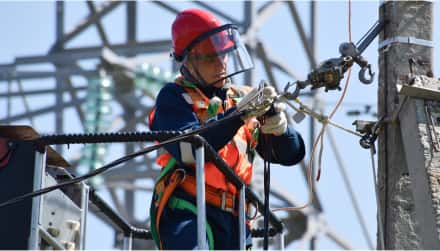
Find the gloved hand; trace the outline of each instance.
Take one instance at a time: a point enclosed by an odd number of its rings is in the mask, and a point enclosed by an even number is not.
[[[241,101],[237,105],[237,110],[246,112],[242,117],[243,120],[247,120],[248,118],[261,116],[269,110],[277,94],[275,90],[272,86],[265,86],[260,89],[255,88],[249,93],[243,97]]]
[[[265,118],[264,123],[264,125],[260,128],[262,133],[267,134],[272,134],[276,136],[279,136],[285,133],[287,129],[287,124],[288,124],[286,116],[284,112],[283,112],[285,109],[285,105],[282,103],[275,103],[274,106],[275,114],[272,115]]]

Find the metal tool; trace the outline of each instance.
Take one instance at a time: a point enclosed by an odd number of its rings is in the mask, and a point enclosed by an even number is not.
[[[307,80],[303,81],[297,81],[292,83],[288,82],[284,89],[284,97],[292,100],[297,98],[301,90],[310,85],[312,90],[313,89],[324,87],[326,92],[329,90],[341,90],[340,81],[344,76],[345,72],[355,63],[361,67],[358,76],[360,81],[365,84],[371,84],[373,81],[375,73],[372,72],[371,65],[361,55],[363,51],[367,48],[383,28],[386,22],[384,21],[377,21],[360,40],[356,45],[351,42],[342,43],[339,47],[340,56],[336,58],[330,58],[319,65],[317,69],[308,74]],[[289,88],[295,86],[294,90],[289,92]]]
[[[263,88],[266,83],[263,79],[257,89],[252,92],[245,100],[242,100],[237,107],[237,111],[241,112],[247,110],[254,110],[259,108],[262,106],[268,106],[275,102],[284,98],[288,100],[295,100],[299,95],[301,90],[310,85],[312,90],[324,87],[326,92],[330,90],[341,90],[340,83],[348,69],[355,63],[361,67],[358,76],[360,81],[365,84],[370,84],[373,82],[375,74],[372,70],[368,61],[361,56],[363,52],[371,43],[382,30],[387,22],[385,21],[377,21],[357,43],[356,45],[351,42],[343,42],[339,47],[340,56],[336,58],[330,58],[319,65],[318,68],[309,73],[307,79],[304,81],[288,82],[284,88],[283,92],[274,99],[269,102],[262,102],[261,97]],[[294,87],[293,91],[289,90]]]
[[[377,122],[371,121],[355,120],[352,124],[356,126],[356,131],[362,134],[361,138],[359,142],[362,147],[366,149],[368,149],[375,146],[374,145],[374,144],[377,139],[381,129],[383,126],[385,122],[385,116],[382,116]]]

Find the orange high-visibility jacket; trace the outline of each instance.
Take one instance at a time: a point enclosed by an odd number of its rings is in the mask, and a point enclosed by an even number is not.
[[[255,129],[255,118],[251,119],[241,127],[239,129],[231,141],[217,152],[220,156],[247,185],[251,182],[252,174],[252,158],[249,152],[254,150],[257,143],[256,139],[252,136]],[[209,100],[198,88],[194,87],[183,86],[186,92],[182,94],[184,99],[192,106],[193,110],[197,115],[201,124],[202,124],[210,117],[208,113]],[[205,180],[207,185],[235,194],[236,190],[232,183],[228,182],[226,178],[216,166],[211,162],[206,162],[205,167]],[[236,105],[236,101],[232,97],[242,96],[251,90],[251,87],[243,86],[233,86],[227,92],[227,97],[225,110],[226,110]],[[167,151],[164,154],[160,155],[156,161],[157,164],[164,167],[172,157]],[[214,116],[219,113],[224,112],[223,108],[220,104]]]

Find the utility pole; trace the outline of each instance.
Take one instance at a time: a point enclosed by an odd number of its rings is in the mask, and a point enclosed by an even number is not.
[[[432,78],[432,24],[433,20],[432,7],[432,1],[383,1],[380,7],[380,18],[388,22],[380,37],[379,46],[379,62],[380,66],[378,100],[379,118],[383,118],[383,126],[379,136],[379,160],[378,181],[380,197],[380,205],[377,211],[381,217],[382,228],[378,232],[378,249],[438,249],[440,245],[439,235],[440,217],[440,145],[436,146],[437,139],[440,135],[440,113],[434,113],[440,110],[440,102],[432,101],[436,96],[435,91],[430,98],[422,94],[415,86],[436,88],[440,87],[440,81]],[[402,85],[412,91],[398,92],[398,85]],[[381,233],[383,236],[384,246],[381,246]]]

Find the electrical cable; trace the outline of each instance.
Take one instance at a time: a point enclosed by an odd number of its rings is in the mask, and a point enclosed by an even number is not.
[[[65,186],[71,185],[82,181],[102,173],[110,169],[115,166],[132,159],[138,156],[143,155],[160,148],[174,143],[178,141],[182,141],[202,132],[243,115],[243,112],[232,111],[232,113],[220,120],[214,121],[204,126],[171,138],[155,145],[144,148],[138,151],[115,160],[89,173],[58,184],[53,186],[48,187],[29,193],[13,198],[4,202],[0,203],[0,208],[9,205],[17,203],[26,199],[41,195],[47,193]],[[45,144],[49,143],[51,137],[42,137],[42,140],[40,142],[38,139],[34,140],[36,143]],[[63,144],[63,142],[56,142],[59,144]]]
[[[102,173],[110,169],[115,166],[139,156],[158,149],[162,147],[188,138],[196,134],[200,133],[228,120],[242,115],[242,112],[234,112],[221,120],[216,121],[191,131],[169,139],[150,147],[144,148],[138,151],[115,160],[87,174],[53,186],[44,188],[40,190],[14,198],[0,204],[0,208],[8,205],[13,204],[28,198],[44,194],[65,186],[80,182],[94,176]],[[310,205],[313,200],[313,186],[314,168],[313,161],[315,157],[315,152],[318,151],[318,166],[317,181],[319,181],[321,170],[323,147],[323,135],[327,125],[332,125],[357,136],[363,136],[358,133],[345,128],[331,121],[332,118],[340,106],[346,94],[348,88],[351,72],[351,68],[349,68],[347,77],[344,89],[334,108],[328,117],[320,115],[315,117],[314,111],[310,110],[308,114],[318,119],[323,124],[320,132],[314,141],[309,162],[308,174],[309,198],[308,203],[303,206],[291,208],[278,208],[271,211],[283,210],[287,211],[292,210],[300,210]],[[264,220],[264,247],[266,251],[268,247],[268,216],[270,212],[269,202],[270,184],[270,167],[271,143],[268,138],[265,142],[267,150],[264,165],[264,191],[265,197]],[[348,0],[348,24],[349,40],[351,43],[351,0]],[[302,108],[306,107],[299,102]],[[304,108],[302,112],[306,111]]]
[[[58,184],[53,186],[48,187],[26,194],[16,197],[0,204],[0,208],[9,205],[17,203],[25,199],[30,198],[44,194],[63,187],[77,183],[97,175],[102,173],[113,167],[122,163],[130,160],[137,156],[145,154],[154,150],[156,150],[163,146],[175,142],[173,141],[171,142],[167,142],[167,144],[159,144],[147,147],[139,151],[125,156],[121,158],[115,160],[89,173]]]
[[[268,250],[269,224],[270,201],[269,199],[270,197],[270,164],[272,149],[272,145],[270,136],[265,134],[263,138],[264,140],[264,162],[264,228],[263,226],[264,231],[263,250]]]

